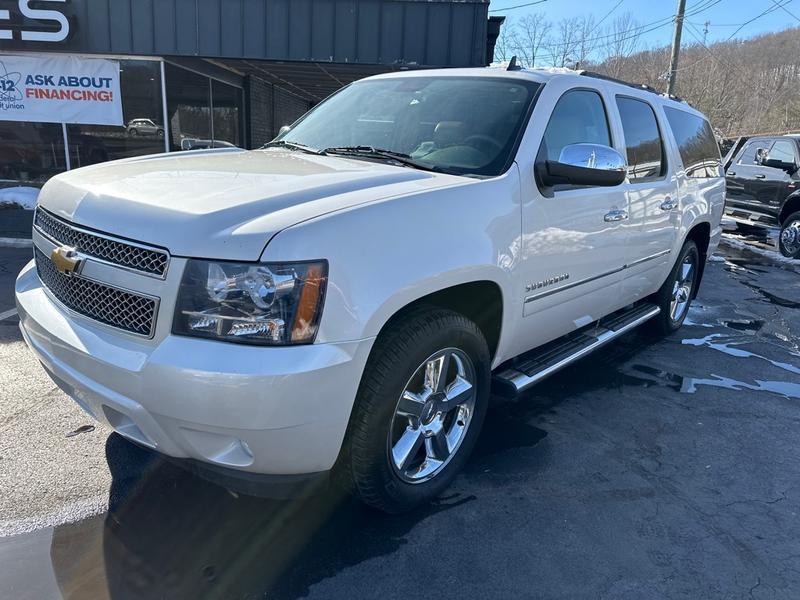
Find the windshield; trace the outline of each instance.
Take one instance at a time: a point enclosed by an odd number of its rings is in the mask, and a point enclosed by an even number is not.
[[[457,174],[487,176],[499,175],[507,169],[539,84],[515,79],[476,77],[421,77],[366,80],[350,85],[315,108],[276,140],[321,150],[362,147],[392,152],[410,158],[420,166]]]

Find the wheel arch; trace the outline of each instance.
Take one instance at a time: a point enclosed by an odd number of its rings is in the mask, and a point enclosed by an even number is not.
[[[383,324],[378,333],[378,338],[391,326],[411,312],[427,307],[447,309],[463,315],[475,323],[484,335],[488,345],[491,359],[494,360],[498,350],[503,327],[504,309],[504,302],[502,288],[496,281],[481,279],[449,286],[423,295],[396,309]]]
[[[700,255],[698,280],[694,290],[693,299],[697,297],[704,274],[705,269],[708,258],[708,252],[710,245],[712,228],[709,222],[704,221],[695,224],[688,232],[684,243],[691,240],[696,244]]]
[[[779,224],[782,226],[786,219],[793,213],[800,211],[800,192],[795,192],[794,194],[790,195],[784,203],[778,218]]]

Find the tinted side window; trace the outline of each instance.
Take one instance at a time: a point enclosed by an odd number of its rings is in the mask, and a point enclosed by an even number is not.
[[[624,132],[627,154],[629,179],[633,183],[661,177],[665,174],[665,167],[663,143],[655,114],[651,106],[643,101],[625,97],[618,97],[616,101],[620,114]]]
[[[737,164],[742,165],[756,165],[756,152],[758,148],[764,146],[764,141],[754,141],[746,144],[738,159]]]
[[[687,177],[702,178],[717,177],[721,176],[721,160],[720,151],[710,126],[705,119],[675,108],[665,107],[665,111],[671,129],[678,144]]]
[[[596,92],[588,90],[573,90],[567,92],[559,99],[549,121],[538,156],[539,161],[550,160],[554,161],[558,160],[564,147],[572,144],[585,143],[601,144],[607,146],[611,146],[610,131],[605,109],[601,96]]]
[[[769,159],[782,161],[788,163],[796,163],[796,159],[794,147],[794,143],[788,140],[777,140],[770,150],[769,153]]]

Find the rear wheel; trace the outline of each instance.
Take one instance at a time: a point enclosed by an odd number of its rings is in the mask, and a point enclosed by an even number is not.
[[[428,309],[411,313],[380,336],[368,364],[360,388],[345,447],[345,467],[349,472],[354,491],[367,504],[390,513],[407,511],[438,496],[452,481],[465,464],[480,432],[488,403],[490,380],[490,358],[486,341],[476,325],[460,314],[440,309]]]
[[[654,333],[661,335],[668,335],[681,328],[686,318],[699,281],[700,265],[700,256],[697,246],[694,241],[689,240],[684,244],[678,259],[669,276],[653,299],[661,309],[661,313],[649,322],[649,326]]]
[[[783,222],[779,238],[779,248],[782,255],[789,258],[800,258],[800,211],[792,214]]]

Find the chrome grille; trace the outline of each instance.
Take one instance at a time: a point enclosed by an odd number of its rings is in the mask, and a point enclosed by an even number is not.
[[[164,251],[145,248],[135,245],[107,238],[76,227],[52,215],[41,209],[37,209],[35,219],[35,226],[43,233],[60,244],[64,244],[75,248],[83,254],[134,270],[153,275],[164,277],[169,260],[168,254]]]
[[[132,333],[150,337],[153,332],[158,303],[157,299],[136,294],[76,276],[68,277],[57,270],[50,259],[43,254],[39,249],[35,247],[35,257],[38,274],[42,282],[58,300],[68,308],[80,314],[110,326]]]

